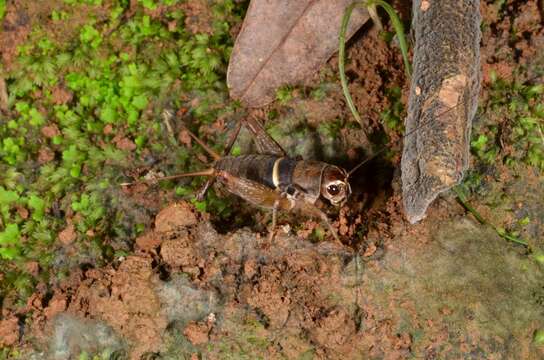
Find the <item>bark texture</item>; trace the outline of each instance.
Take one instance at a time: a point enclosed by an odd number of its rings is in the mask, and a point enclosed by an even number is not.
[[[460,182],[469,164],[469,152],[471,124],[477,108],[481,74],[480,67],[480,42],[481,38],[479,0],[414,0],[412,26],[415,31],[414,70],[409,98],[408,115],[406,122],[406,134],[412,134],[405,139],[402,161],[402,177],[403,199],[406,217],[412,224],[425,217],[425,212],[432,201],[440,194]]]

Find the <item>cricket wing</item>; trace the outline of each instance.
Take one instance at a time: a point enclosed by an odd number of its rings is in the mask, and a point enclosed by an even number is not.
[[[270,137],[262,125],[257,119],[252,117],[249,117],[244,120],[244,123],[248,130],[254,135],[254,139],[258,152],[262,154],[272,155],[276,155],[282,157],[287,156],[286,152],[283,149],[275,140]]]
[[[225,171],[220,171],[217,178],[226,188],[230,192],[251,203],[256,206],[271,209],[273,208],[275,203],[279,201],[279,208],[289,208],[290,204],[288,199],[282,197],[280,193],[264,185],[252,180],[237,177]]]

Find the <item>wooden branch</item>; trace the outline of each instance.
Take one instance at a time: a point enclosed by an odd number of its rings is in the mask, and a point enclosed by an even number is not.
[[[403,199],[406,217],[412,224],[424,218],[428,207],[437,196],[460,182],[469,164],[470,133],[472,120],[476,112],[480,87],[480,42],[481,38],[479,0],[414,0],[412,26],[415,31],[414,72],[412,77],[406,126],[406,134],[421,126],[414,134],[406,138],[402,158],[402,181]]]

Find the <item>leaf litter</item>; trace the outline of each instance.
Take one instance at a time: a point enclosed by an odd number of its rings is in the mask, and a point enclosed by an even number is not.
[[[230,60],[227,76],[227,83],[232,97],[241,101],[249,107],[259,107],[274,101],[276,91],[280,86],[297,84],[317,71],[338,49],[338,37],[343,10],[351,1],[337,1],[309,0],[290,2],[276,1],[259,2],[251,1],[243,25],[235,43]],[[368,19],[367,11],[358,9],[354,13],[348,26],[347,38],[351,37]]]

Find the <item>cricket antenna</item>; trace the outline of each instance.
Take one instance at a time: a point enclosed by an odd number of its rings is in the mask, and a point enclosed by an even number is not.
[[[190,136],[194,140],[216,161],[222,158],[221,157],[221,156],[213,150],[186,127],[182,122],[181,124],[186,131],[187,131]],[[164,119],[170,119],[174,117],[173,113],[170,109],[165,109],[162,114]]]
[[[145,180],[141,180],[132,182],[122,183],[119,185],[124,186],[129,186],[142,183],[151,183],[159,181],[170,180],[171,180],[184,177],[205,176],[214,176],[216,171],[212,168],[204,170],[198,171],[179,174],[174,175],[170,176],[166,176],[153,179]]]
[[[442,116],[455,109],[465,103],[461,102],[454,106],[435,116],[431,117],[431,119],[405,134],[402,138],[396,141],[403,140],[417,131],[426,126],[434,122],[434,120]],[[362,161],[358,164],[352,169],[348,172],[347,177],[348,178],[354,173],[362,166],[387,150],[387,148],[385,147],[370,156]]]
[[[385,151],[385,148],[384,148],[379,151],[373,154],[367,158],[362,161],[358,164],[352,169],[348,172],[347,177],[348,178],[359,169],[359,168]]]

